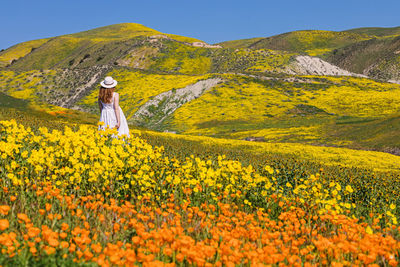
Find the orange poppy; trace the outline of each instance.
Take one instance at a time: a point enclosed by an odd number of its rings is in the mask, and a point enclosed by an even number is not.
[[[9,221],[6,219],[0,219],[0,231],[3,231],[7,229],[8,227],[9,229]]]

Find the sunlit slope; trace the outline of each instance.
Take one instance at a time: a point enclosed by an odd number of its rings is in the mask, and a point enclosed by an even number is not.
[[[256,50],[232,49],[225,49],[209,47],[198,47],[191,44],[196,39],[164,34],[138,24],[117,24],[80,33],[61,36],[49,40],[23,57],[13,62],[9,69],[16,71],[29,71],[34,69],[83,68],[105,65],[112,67],[120,66],[166,73],[175,73],[197,75],[213,72],[272,72],[279,73],[287,71],[296,53],[292,53],[265,49]]]
[[[37,39],[39,40],[34,40],[21,43],[13,46],[1,52],[0,53],[0,67],[4,67],[10,64],[14,60],[16,60],[30,53],[35,49],[39,47],[48,41],[50,39]]]
[[[378,117],[382,117],[397,113],[400,108],[400,85],[387,83],[380,83],[372,80],[360,78],[304,76],[302,82],[295,83],[282,80],[265,80],[233,75],[224,75],[225,83],[209,91],[200,98],[186,104],[175,112],[173,124],[190,132],[195,131],[209,130],[215,127],[217,128],[224,124],[251,124],[255,127],[272,118],[288,117],[327,116]]]
[[[23,43],[15,48],[13,53],[23,54],[24,57],[12,64],[11,68],[19,70],[42,69],[61,67],[73,67],[80,63],[82,63],[90,58],[95,60],[95,64],[100,64],[105,63],[104,57],[109,57],[107,63],[114,63],[109,61],[112,59],[117,59],[127,52],[132,44],[132,40],[153,36],[158,36],[161,38],[168,38],[183,42],[189,43],[199,41],[197,39],[170,34],[165,34],[139,24],[133,23],[124,23],[122,24],[116,24],[78,33],[65,35],[52,38],[49,42],[45,42],[35,50],[24,54],[22,50],[30,44]],[[2,52],[8,55],[12,47]],[[84,65],[78,67],[86,67]],[[131,40],[131,42],[126,41]]]
[[[399,57],[400,45],[400,27],[386,28],[373,27],[367,28],[352,29],[340,32],[314,30],[290,32],[274,36],[263,38],[257,38],[228,41],[219,44],[227,48],[235,48],[266,49],[289,51],[295,53],[303,53],[313,56],[318,56],[339,67],[352,72],[366,75],[373,78],[385,80],[400,80],[400,61]]]
[[[131,50],[129,53],[118,61],[119,65],[151,70],[159,72],[191,74],[202,74],[212,72],[224,73],[225,72],[276,72],[274,73],[284,72],[288,69],[293,58],[298,54],[279,51],[265,50],[242,50],[205,48],[189,46],[178,42],[166,40],[159,40],[155,42],[145,42],[140,46]]]
[[[207,92],[201,97],[183,105],[173,115],[165,124],[165,128],[188,134],[216,136],[243,139],[247,137],[256,137],[260,140],[271,142],[295,142],[324,145],[344,146],[358,148],[373,148],[381,150],[388,150],[399,145],[397,128],[398,116],[400,108],[400,85],[388,83],[380,83],[369,79],[344,77],[329,77],[303,76],[300,81],[294,83],[283,80],[261,80],[247,77],[232,75],[224,75],[225,82]],[[376,131],[377,126],[381,131]]]
[[[396,35],[400,35],[400,27],[391,27],[387,28],[383,27],[365,27],[361,28],[351,29],[344,32],[358,33],[359,34],[365,34],[373,36],[379,36],[379,37]]]
[[[400,80],[400,36],[395,36],[393,37],[387,37],[377,38],[357,43],[332,51],[327,58],[328,61],[340,67],[353,72],[362,73],[371,77],[387,80],[389,79]]]
[[[176,135],[168,133],[145,132],[156,137],[159,136],[175,140],[179,140],[202,144],[212,147],[212,146],[234,149],[239,149],[245,152],[250,152],[255,154],[272,153],[276,153],[284,155],[294,155],[301,159],[309,160],[315,162],[319,162],[325,165],[331,165],[372,169],[379,171],[396,171],[400,170],[399,166],[400,160],[399,156],[392,155],[385,153],[373,151],[352,150],[352,149],[329,147],[321,147],[302,144],[286,143],[275,143],[253,142],[249,142],[241,140],[236,140],[186,135]]]
[[[71,108],[78,101],[94,88],[98,86],[97,79],[103,78],[108,69],[100,66],[82,69],[61,69],[39,70],[34,70],[23,72],[7,70],[0,71],[0,91],[14,97],[22,99],[35,100],[63,107]]]
[[[217,44],[225,48],[235,48],[233,49],[247,48],[258,41],[259,41],[265,38],[266,37],[254,37],[256,38],[241,39],[237,40],[225,41]]]
[[[117,62],[118,65],[141,69],[167,73],[198,74],[202,74],[210,72],[212,70],[214,49],[211,49],[191,46],[174,40],[162,39],[150,39],[144,40],[139,44],[131,48],[127,54],[122,56]]]
[[[168,115],[158,130],[170,130],[188,134],[196,134],[243,139],[247,137],[261,137],[268,142],[295,142],[334,145],[363,148],[389,149],[397,146],[397,117],[400,107],[400,85],[389,83],[383,83],[363,78],[316,76],[258,77],[246,75],[220,74],[190,75],[156,73],[118,68],[103,74],[113,76],[119,83],[117,90],[121,97],[120,105],[131,123],[140,122],[141,126],[153,128],[145,119],[132,118],[136,111],[147,102],[162,93],[182,88],[213,77],[222,78],[222,83],[210,89],[199,97],[179,107],[172,115]],[[62,105],[74,96],[79,85],[91,78],[93,74],[67,70],[49,70],[24,72],[0,71],[0,89],[9,95],[17,98]],[[86,88],[79,97],[72,101],[70,106],[98,115],[97,97],[98,93],[98,83],[94,83],[91,87]],[[149,111],[156,115],[158,106],[154,106]]]
[[[159,94],[170,90],[182,88],[198,81],[199,80],[207,79],[210,75],[191,76],[167,74],[155,74],[138,71],[133,71],[121,69],[122,70],[116,70],[106,73],[118,81],[118,86],[117,91],[120,95],[120,104],[126,116],[129,120],[139,107],[148,101],[153,97]],[[98,93],[98,89],[95,89],[78,103],[79,106],[88,111],[94,112],[98,112],[98,106],[97,101]]]
[[[299,52],[306,53],[312,56],[322,55],[336,48],[345,46],[357,42],[373,38],[365,34],[346,32],[323,31],[319,30],[305,30],[303,31],[296,31],[265,38],[256,38],[247,40],[231,41],[221,43],[222,46],[228,47],[232,46],[238,48],[238,44],[251,49],[266,49],[281,50],[293,52]]]
[[[174,34],[166,34],[137,23],[121,23],[102,27],[69,35],[65,35],[68,37],[79,38],[86,38],[91,39],[95,41],[118,40],[124,40],[134,38],[140,36],[151,36],[155,35],[160,34],[164,35],[176,40],[184,42],[199,42],[200,40],[194,38],[176,35]]]
[[[9,120],[14,119],[32,128],[36,129],[42,126],[50,127],[58,129],[63,129],[65,124],[82,123],[95,125],[97,122],[97,118],[91,114],[75,110],[67,109],[45,103],[35,100],[28,100],[17,98],[15,98],[0,92],[0,120]]]
[[[35,70],[31,71],[20,73],[12,71],[0,71],[0,89],[5,93],[13,97],[17,98],[30,100],[31,99],[38,99],[38,93],[47,91],[50,93],[47,89],[49,88],[50,82],[46,85],[44,81],[46,78],[55,79],[57,72],[53,70],[43,71],[38,71]],[[58,89],[61,90],[61,88]]]

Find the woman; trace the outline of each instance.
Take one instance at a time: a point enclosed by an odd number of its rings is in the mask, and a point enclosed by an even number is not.
[[[128,126],[127,121],[122,110],[119,105],[119,94],[115,92],[115,87],[118,83],[111,77],[107,77],[100,83],[101,87],[99,91],[98,101],[100,112],[101,112],[100,121],[103,125],[99,125],[99,130],[105,130],[105,128],[117,128],[119,136],[126,135],[129,139],[129,130]]]

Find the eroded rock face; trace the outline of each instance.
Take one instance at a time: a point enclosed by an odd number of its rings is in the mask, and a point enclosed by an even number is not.
[[[196,47],[213,48],[223,48],[219,45],[212,45],[202,42],[194,42],[190,44],[193,46]]]
[[[138,122],[146,122],[146,124],[156,125],[161,123],[165,118],[171,114],[182,105],[199,97],[205,92],[215,86],[222,81],[219,77],[210,79],[199,81],[193,84],[180,89],[172,90],[159,94],[139,108],[139,110],[133,115],[133,119]]]
[[[292,65],[292,71],[297,74],[314,75],[323,75],[344,76],[367,77],[367,76],[350,72],[346,70],[342,69],[323,60],[317,57],[305,56],[297,56],[294,63]]]

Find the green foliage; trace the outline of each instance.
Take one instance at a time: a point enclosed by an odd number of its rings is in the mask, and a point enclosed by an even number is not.
[[[161,93],[174,89],[183,88],[200,80],[208,78],[209,75],[193,76],[170,74],[157,74],[149,72],[139,71],[134,71],[127,69],[116,69],[106,74],[115,78],[119,82],[116,90],[120,95],[120,105],[129,121],[137,110],[137,109],[153,97]],[[93,113],[97,113],[98,111],[97,99],[98,95],[98,89],[92,91],[86,97],[82,98],[78,105]]]
[[[41,104],[43,105],[38,107],[38,103],[32,103],[32,101],[15,98],[7,95],[0,92],[0,120],[9,120],[14,119],[25,126],[35,130],[41,127],[47,127],[53,129],[64,130],[65,125],[82,124],[89,124],[96,125],[98,120],[97,116],[96,116],[78,111],[68,110],[63,112],[58,110],[52,112],[50,105]],[[46,106],[46,110],[42,108]]]
[[[273,151],[267,145],[241,142],[237,143],[227,140],[198,137],[191,137],[169,134],[163,134],[147,131],[141,133],[141,137],[151,144],[158,146],[163,146],[168,156],[182,160],[192,155],[202,158],[213,159],[221,155],[226,155],[227,159],[238,160],[246,166],[249,165],[253,166],[256,170],[261,171],[265,165],[269,165],[274,169],[279,170],[276,177],[282,187],[288,182],[292,182],[295,180],[305,179],[311,175],[319,172],[328,182],[332,181],[339,182],[343,188],[347,185],[351,185],[359,194],[352,200],[358,205],[362,205],[365,209],[364,215],[368,215],[368,210],[374,209],[386,201],[398,201],[399,191],[398,179],[400,174],[398,168],[384,171],[374,171],[365,165],[354,162],[354,165],[344,165],[343,159],[355,151],[348,150],[343,150],[342,160],[331,162],[316,155],[314,159],[304,157],[304,152],[307,146],[302,146],[303,152],[298,153],[294,152],[294,146],[285,153]],[[379,193],[373,196],[370,191],[378,189]],[[339,148],[336,153],[341,153]],[[260,149],[255,149],[255,147],[260,147]],[[283,146],[280,144],[275,147]]]
[[[267,49],[282,50],[296,52],[304,52],[313,56],[323,54],[333,49],[372,38],[370,36],[361,34],[345,32],[339,32],[314,30],[310,31],[296,31],[270,37],[263,39],[251,45],[250,48],[255,49],[265,48]]]
[[[346,32],[348,32],[360,34],[367,34],[367,35],[383,37],[385,36],[400,35],[400,27],[393,27],[389,28],[379,27],[365,27],[363,28],[359,28],[347,30]]]
[[[366,41],[353,44],[346,47],[340,48],[334,50],[326,56],[327,60],[338,66],[357,73],[363,73],[374,78],[384,80],[400,80],[400,58],[399,51],[400,39],[399,35],[394,37],[388,37],[376,38]]]
[[[254,38],[235,40],[222,42],[217,44],[225,48],[231,48],[236,49],[243,48],[247,48],[251,45],[265,38],[261,37],[257,37],[259,38]]]
[[[39,47],[48,41],[50,39],[39,39],[37,40],[29,41],[18,44],[11,47],[5,50],[0,52],[0,67],[9,65],[13,60],[17,60],[22,57],[23,57],[32,52]]]
[[[8,49],[0,53],[0,66],[15,60],[11,67],[15,70],[24,70],[58,68],[63,67],[67,68],[72,66],[76,67],[76,64],[86,62],[78,67],[92,66],[101,63],[114,64],[116,60],[122,57],[132,48],[132,44],[145,38],[152,36],[161,36],[158,38],[169,38],[181,42],[198,42],[199,40],[192,38],[175,35],[165,34],[139,24],[133,23],[123,23],[97,28],[92,30],[71,34],[61,36],[49,39],[36,40],[19,44]],[[93,60],[87,60],[86,55],[90,55]],[[33,52],[31,48],[37,48]]]
[[[169,40],[163,42],[163,45],[159,49],[157,54],[153,58],[153,62],[149,68],[156,71],[167,72],[175,72],[185,74],[204,74],[210,72],[211,64],[210,49],[195,47],[186,45],[173,41],[167,41]]]

